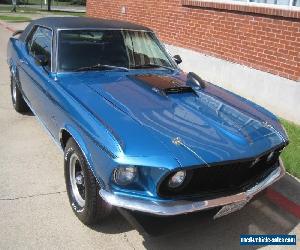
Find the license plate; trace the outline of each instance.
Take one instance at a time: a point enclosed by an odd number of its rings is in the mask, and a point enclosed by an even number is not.
[[[223,206],[218,212],[219,213],[215,214],[213,218],[216,219],[224,216],[239,210],[243,208],[248,202],[249,201],[242,201],[240,202],[234,203]]]

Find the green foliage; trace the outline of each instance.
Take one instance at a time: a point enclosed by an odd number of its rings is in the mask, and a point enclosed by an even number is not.
[[[299,178],[300,178],[300,126],[294,123],[287,121],[283,119],[280,119],[280,120],[282,124],[285,128],[288,134],[290,143],[284,150],[282,154],[282,158],[285,165],[287,171],[291,174]]]
[[[31,21],[31,18],[23,16],[16,16],[14,15],[10,16],[0,15],[0,20],[3,20],[7,22],[27,22]]]

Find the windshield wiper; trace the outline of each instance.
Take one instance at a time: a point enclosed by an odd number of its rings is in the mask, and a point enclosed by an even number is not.
[[[175,69],[170,67],[158,64],[155,64],[149,63],[147,64],[140,64],[132,66],[131,68],[137,69],[148,68],[163,68],[168,69],[174,71]]]
[[[80,67],[74,70],[75,71],[80,71],[97,70],[102,70],[100,69],[104,70],[109,69],[113,70],[115,69],[124,71],[128,71],[129,69],[125,67],[121,67],[112,65],[100,64],[96,64],[91,66]]]

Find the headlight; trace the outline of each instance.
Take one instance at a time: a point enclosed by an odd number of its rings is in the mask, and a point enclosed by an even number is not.
[[[168,186],[171,188],[177,188],[182,185],[186,177],[186,171],[182,170],[177,172],[172,176],[171,176],[168,182]]]
[[[114,180],[117,184],[122,185],[127,185],[131,183],[135,178],[137,174],[137,168],[134,166],[128,166],[126,167],[120,167],[115,169],[113,175]]]

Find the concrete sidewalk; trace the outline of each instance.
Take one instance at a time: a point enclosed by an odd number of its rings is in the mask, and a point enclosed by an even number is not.
[[[252,201],[242,210],[217,220],[213,220],[211,211],[162,219],[146,216],[142,216],[143,225],[151,230],[156,237],[142,235],[138,228],[132,226],[116,211],[101,225],[91,228],[87,227],[80,223],[71,210],[65,190],[63,170],[63,155],[37,121],[31,114],[23,115],[17,114],[13,109],[11,102],[9,73],[6,61],[6,46],[11,33],[4,25],[0,25],[0,96],[0,167],[1,171],[0,180],[0,226],[2,230],[0,236],[0,249],[143,249],[240,249],[239,240],[240,234],[298,234],[298,247],[300,235],[300,224],[299,219],[270,202],[265,196]],[[10,28],[19,29],[23,28],[24,24],[13,25],[9,23]],[[259,246],[244,249],[256,249],[261,247]],[[263,249],[274,249],[274,247],[266,247]],[[278,247],[275,249],[286,249],[286,247]]]

